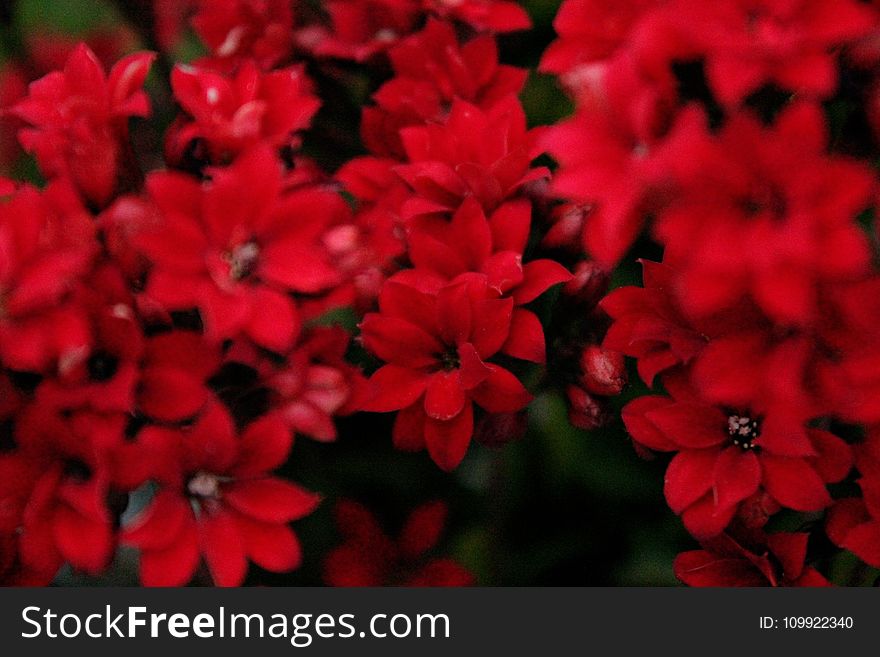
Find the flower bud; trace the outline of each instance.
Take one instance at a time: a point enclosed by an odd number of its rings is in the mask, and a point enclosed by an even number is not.
[[[627,380],[624,357],[620,352],[606,349],[598,345],[588,345],[582,352],[580,360],[581,372],[580,384],[590,393],[602,396],[612,396],[620,394]]]
[[[595,306],[606,293],[609,285],[609,275],[607,271],[592,261],[582,261],[576,266],[573,278],[562,287],[564,294],[589,307]]]
[[[608,423],[609,416],[602,404],[582,388],[575,386],[569,386],[566,391],[569,403],[569,421],[573,426],[587,431],[599,428]]]

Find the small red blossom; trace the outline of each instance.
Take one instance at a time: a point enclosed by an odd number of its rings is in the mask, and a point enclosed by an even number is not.
[[[41,372],[55,367],[65,369],[85,357],[91,340],[86,314],[72,301],[74,291],[89,271],[97,250],[94,225],[69,186],[59,182],[40,192],[28,186],[22,187],[7,200],[0,200],[0,362],[13,369]]]
[[[795,418],[763,409],[727,409],[708,404],[694,396],[690,388],[669,376],[663,380],[672,397],[646,395],[631,402],[623,409],[623,419],[634,440],[651,450],[676,452],[666,472],[664,491],[671,509],[681,515],[687,529],[698,538],[709,538],[722,532],[736,514],[739,503],[763,489],[781,506],[799,511],[817,511],[828,507],[832,501],[825,484],[842,480],[852,468],[852,452],[845,442],[829,432],[805,427]]]
[[[732,117],[718,137],[690,135],[687,147],[693,155],[678,160],[676,176],[682,189],[679,197],[662,211],[656,231],[667,248],[664,259],[680,271],[676,292],[683,308],[690,316],[707,316],[735,303],[748,294],[775,322],[804,325],[818,320],[818,292],[822,284],[858,280],[868,272],[871,253],[865,236],[853,219],[872,204],[875,180],[871,170],[855,160],[825,154],[828,137],[821,109],[811,104],[795,104],[782,111],[772,128],[766,128],[745,112]]]
[[[117,187],[127,133],[128,117],[146,117],[150,110],[149,100],[142,88],[155,54],[146,52],[136,53],[118,61],[107,75],[93,52],[82,43],[68,58],[63,71],[55,71],[30,84],[28,96],[13,107],[12,113],[30,125],[19,132],[19,139],[23,147],[35,156],[43,172],[50,178],[65,177],[71,180],[89,202],[102,206],[107,204]]]
[[[200,309],[208,337],[217,342],[243,334],[262,347],[282,354],[292,347],[302,324],[292,293],[316,294],[326,291],[341,280],[319,240],[328,226],[344,221],[350,212],[339,194],[317,188],[305,188],[284,193],[281,163],[265,145],[240,156],[230,168],[215,170],[212,182],[203,184],[179,173],[161,172],[151,174],[146,186],[164,221],[137,236],[139,246],[152,263],[146,290],[150,296],[170,310]]]
[[[794,2],[780,2],[776,0],[725,0],[708,4],[695,0],[683,0],[677,8],[678,18],[706,54],[707,79],[715,95],[725,104],[737,104],[765,84],[774,83],[801,96],[824,98],[834,93],[837,86],[836,52],[840,47],[856,43],[869,34],[875,24],[871,9],[864,3],[853,0],[798,0]]]
[[[364,506],[349,500],[342,500],[335,506],[336,523],[346,542],[331,551],[324,560],[324,581],[331,586],[381,586],[386,585],[409,586],[470,586],[475,583],[474,576],[456,561],[450,558],[429,556],[440,540],[448,512],[447,505],[439,501],[423,505],[412,511],[396,539],[389,537],[382,529],[373,515]]]
[[[147,508],[124,529],[123,541],[140,549],[140,579],[146,586],[182,586],[192,579],[202,555],[217,586],[239,586],[245,580],[248,560],[271,572],[285,572],[295,569],[302,559],[298,539],[287,523],[312,513],[320,498],[296,485],[270,475],[271,471],[286,460],[291,446],[291,434],[278,417],[266,416],[250,424],[239,437],[228,413],[217,404],[206,409],[193,427],[181,430],[152,427],[143,430],[138,439],[162,466],[158,477],[161,487]]]
[[[447,23],[431,20],[423,30],[406,38],[388,52],[396,76],[381,87],[374,96],[376,107],[363,108],[361,133],[364,142],[373,154],[404,159],[405,155],[399,134],[403,127],[444,120],[454,99],[459,98],[485,109],[509,95],[519,93],[525,82],[526,70],[498,64],[497,46],[494,39],[485,34],[460,45],[453,28]]]
[[[195,140],[203,140],[210,162],[226,163],[242,152],[261,143],[266,143],[277,149],[298,145],[296,133],[306,129],[320,105],[319,99],[311,93],[311,84],[300,66],[263,73],[251,62],[245,62],[233,76],[227,76],[205,69],[177,66],[172,73],[171,82],[175,98],[189,116],[180,116],[166,138],[166,152],[171,163],[179,162]]]
[[[454,470],[464,457],[474,430],[474,404],[491,413],[507,413],[519,411],[529,403],[531,396],[522,384],[509,370],[487,361],[503,350],[510,334],[514,302],[512,298],[501,298],[491,289],[485,276],[477,274],[464,275],[444,286],[426,291],[406,282],[408,277],[418,283],[418,273],[404,272],[385,283],[379,298],[380,313],[367,314],[361,325],[363,344],[374,354],[387,363],[371,376],[363,409],[375,412],[401,411],[396,419],[393,437],[397,448],[412,450],[427,448],[433,460],[444,470]]]

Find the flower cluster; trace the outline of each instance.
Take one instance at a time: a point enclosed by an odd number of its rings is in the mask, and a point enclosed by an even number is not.
[[[613,320],[602,346],[634,357],[640,378],[657,392],[634,399],[623,408],[623,419],[640,453],[672,453],[665,477],[665,500],[705,549],[680,555],[675,570],[689,585],[819,584],[825,580],[804,564],[810,533],[788,534],[774,531],[785,512],[807,513],[812,533],[821,532],[821,512],[829,510],[827,532],[832,541],[877,567],[876,459],[862,432],[880,421],[874,363],[878,341],[878,275],[872,242],[878,197],[876,111],[876,69],[880,16],[875,5],[854,0],[744,1],[566,0],[555,22],[559,37],[545,53],[541,68],[558,75],[576,102],[575,116],[548,130],[541,141],[560,164],[552,191],[565,201],[552,238],[563,241],[579,237],[588,253],[606,267],[624,263],[643,231],[662,248],[662,262],[642,260],[643,286],[617,288],[599,304]],[[862,495],[835,502],[851,481],[856,467]]]
[[[314,511],[321,497],[274,473],[290,459],[294,434],[324,442],[336,439],[335,417],[355,410],[363,377],[345,358],[351,337],[343,328],[320,322],[323,313],[349,300],[360,264],[344,262],[356,225],[348,205],[324,175],[299,157],[300,136],[321,104],[301,64],[265,69],[266,61],[244,53],[234,66],[214,67],[210,59],[172,70],[170,86],[181,112],[166,133],[166,167],[143,174],[129,119],[149,117],[152,103],[143,87],[156,55],[150,51],[126,55],[108,70],[85,43],[69,50],[61,67],[21,88],[13,68],[4,72],[4,116],[48,183],[43,189],[3,180],[0,190],[0,376],[3,436],[0,451],[0,582],[15,584],[49,584],[64,563],[89,576],[104,572],[124,545],[139,550],[139,579],[146,585],[183,585],[194,579],[204,565],[216,585],[241,585],[250,561],[270,572],[287,572],[301,564],[301,548],[290,523]]]
[[[363,140],[373,153],[347,163],[338,177],[358,201],[358,212],[369,222],[376,215],[400,241],[399,266],[381,285],[378,311],[367,314],[361,325],[363,346],[385,363],[371,376],[363,409],[378,412],[399,411],[394,426],[394,444],[402,450],[426,450],[443,470],[456,469],[466,453],[480,415],[512,415],[524,409],[533,397],[507,365],[509,358],[542,365],[547,357],[542,321],[526,306],[554,285],[568,281],[572,275],[556,260],[528,257],[527,248],[534,209],[532,186],[544,184],[550,172],[530,165],[537,153],[534,132],[527,130],[524,111],[516,95],[525,80],[524,72],[499,64],[494,39],[482,35],[460,44],[451,25],[431,20],[423,30],[404,39],[388,53],[396,75],[375,93],[375,105],[363,111]]]

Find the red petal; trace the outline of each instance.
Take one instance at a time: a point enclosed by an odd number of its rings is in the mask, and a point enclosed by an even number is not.
[[[718,535],[729,525],[736,510],[735,506],[724,508],[716,507],[712,494],[706,494],[703,498],[688,507],[682,514],[682,520],[687,530],[697,539],[707,539]]]
[[[646,413],[646,418],[651,422],[672,441],[682,447],[694,449],[710,447],[720,444],[726,440],[726,416],[719,409],[701,404],[685,402],[678,402],[671,405],[651,410]]]
[[[238,511],[257,520],[273,523],[286,523],[303,517],[311,513],[321,501],[319,496],[289,482],[273,477],[267,477],[258,479],[234,482],[223,490],[223,500]]]
[[[277,415],[268,415],[260,418],[249,425],[240,439],[238,461],[230,472],[233,476],[241,478],[253,477],[264,474],[278,467],[287,460],[292,446],[293,438],[290,430]]]
[[[166,548],[159,550],[145,550],[141,552],[140,561],[140,580],[146,586],[176,587],[183,586],[189,583],[199,565],[200,559],[200,554],[196,524],[194,519],[191,515],[184,528]]]
[[[517,377],[507,370],[499,366],[486,364],[491,371],[490,375],[479,385],[470,391],[470,395],[475,402],[485,410],[491,413],[512,413],[520,410],[529,404],[533,398]]]
[[[430,377],[425,396],[425,410],[429,417],[436,420],[445,421],[450,420],[459,414],[462,410],[466,400],[461,381],[461,376],[459,370],[453,370],[449,372],[437,372]]]
[[[204,556],[215,584],[222,587],[233,587],[242,585],[247,572],[247,562],[238,528],[231,516],[226,512],[204,513],[200,518],[198,525],[199,533],[198,537],[200,549]]]
[[[431,457],[438,466],[445,471],[450,472],[458,466],[466,454],[473,432],[473,409],[472,404],[466,403],[463,410],[454,419],[445,422],[427,418],[425,425],[425,442]]]
[[[62,505],[57,508],[52,520],[55,540],[61,553],[71,565],[90,574],[97,574],[107,566],[112,556],[114,547],[113,530],[109,522],[103,522],[86,517]]]
[[[272,524],[255,521],[247,517],[235,514],[235,520],[247,557],[259,566],[271,572],[281,573],[290,571],[298,568],[302,560],[302,553],[300,544],[295,534],[286,524]]]
[[[443,345],[434,337],[410,322],[394,317],[385,317],[379,314],[368,314],[361,324],[361,329],[364,346],[381,359],[387,362],[412,368],[419,368],[433,365],[436,361],[436,355],[444,351]]]
[[[757,491],[761,481],[761,468],[756,455],[751,451],[745,451],[738,447],[732,446],[722,451],[716,462],[713,474],[716,506],[723,508],[734,505]]]
[[[301,321],[294,301],[285,295],[264,287],[255,287],[250,290],[252,312],[243,330],[256,344],[276,353],[284,353],[292,347],[301,328]]]
[[[154,366],[145,368],[142,374],[138,398],[139,407],[146,415],[161,422],[172,422],[191,418],[198,414],[209,398],[209,392],[200,380],[193,378],[190,373],[173,367]]]
[[[708,450],[685,450],[677,454],[670,462],[665,475],[664,491],[667,502],[672,510],[679,514],[705,496],[712,486],[714,472],[718,458],[718,452],[712,448]]]
[[[429,375],[418,371],[391,364],[384,366],[374,373],[367,383],[368,390],[360,410],[371,412],[388,412],[411,406],[422,397],[429,380]]]
[[[513,291],[513,297],[517,305],[522,305],[532,301],[554,285],[567,282],[572,278],[571,273],[556,261],[545,259],[530,262],[524,265],[524,282]]]
[[[803,459],[779,457],[764,455],[760,458],[763,471],[764,489],[781,505],[797,511],[817,511],[826,507],[831,503],[831,499],[819,475]]]
[[[520,308],[515,308],[512,317],[509,335],[502,349],[503,352],[513,357],[541,364],[546,363],[546,352],[545,337],[542,325],[537,316],[530,311]]]

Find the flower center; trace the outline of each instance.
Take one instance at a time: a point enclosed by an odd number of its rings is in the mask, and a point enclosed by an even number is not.
[[[452,371],[461,367],[461,361],[456,347],[451,347],[439,356],[439,360],[444,371]]]
[[[260,251],[259,246],[254,242],[247,242],[236,247],[231,251],[224,254],[224,259],[229,263],[229,278],[234,281],[239,281],[247,277],[255,271]]]
[[[732,440],[733,444],[744,450],[751,450],[756,448],[754,442],[760,435],[760,428],[759,421],[746,416],[736,415],[730,415],[728,418],[727,427],[728,433]]]
[[[187,485],[187,489],[190,494],[196,497],[204,499],[217,499],[221,496],[220,485],[220,478],[216,475],[203,472],[199,472],[190,479]]]

